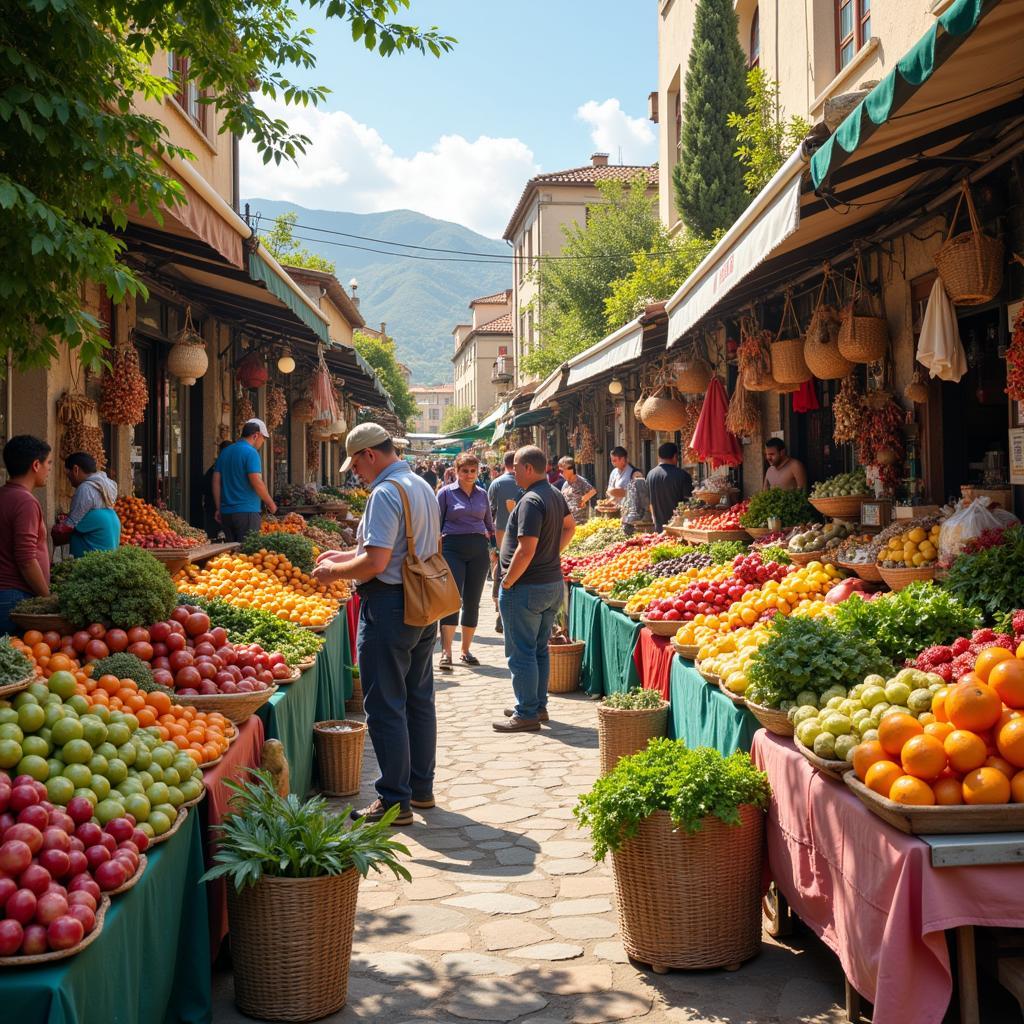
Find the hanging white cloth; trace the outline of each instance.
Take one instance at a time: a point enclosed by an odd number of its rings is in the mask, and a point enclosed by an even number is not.
[[[930,294],[924,318],[917,351],[917,360],[928,369],[931,377],[953,382],[959,381],[967,371],[966,355],[960,339],[957,320],[953,306],[946,294],[941,278],[937,278]]]

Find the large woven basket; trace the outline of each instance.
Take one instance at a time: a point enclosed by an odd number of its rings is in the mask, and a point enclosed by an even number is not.
[[[265,689],[250,693],[234,693],[186,695],[176,692],[172,699],[174,703],[191,706],[200,711],[221,713],[232,722],[239,724],[245,721],[269,700],[278,689],[275,684]]]
[[[792,563],[803,568],[813,561],[819,561],[823,563],[835,561],[835,555],[829,556],[829,552],[823,549],[818,551],[808,552],[787,551]]]
[[[761,879],[763,812],[752,805],[740,807],[741,824],[729,827],[715,817],[705,817],[695,834],[675,829],[667,811],[658,811],[639,823],[637,834],[612,855],[614,887],[622,942],[628,956],[661,972],[668,968],[701,969],[738,966],[759,952],[761,943]]]
[[[798,337],[775,341],[771,346],[771,358],[772,376],[779,385],[798,385],[810,379],[812,375],[804,358],[804,343],[802,338]]]
[[[291,1021],[313,1021],[337,1012],[346,1003],[350,960],[360,874],[353,868],[339,876],[295,879],[266,877],[239,893],[230,883],[227,888],[236,1005],[246,1015],[264,1020]]]
[[[359,792],[366,731],[366,723],[350,720],[329,720],[315,723],[313,727],[318,773],[321,792],[334,796],[349,796]],[[340,730],[341,726],[349,727],[344,731]]]
[[[674,383],[677,390],[685,394],[701,394],[706,391],[711,379],[711,369],[705,360],[698,358],[679,361],[674,367],[675,377]]]
[[[746,699],[746,706],[758,721],[768,732],[785,737],[790,737],[794,735],[794,727],[786,712],[756,704]]]
[[[642,616],[640,620],[647,629],[653,634],[660,637],[670,637],[675,635],[683,623],[679,620],[652,620]]]
[[[870,494],[854,495],[809,499],[811,505],[823,515],[830,518],[849,519],[855,520],[859,518],[861,503],[872,498]]]
[[[602,703],[597,706],[600,761],[600,771],[603,776],[613,769],[620,759],[646,749],[649,739],[666,736],[669,703],[664,700],[659,708],[631,710],[605,707]]]
[[[872,363],[882,358],[886,351],[889,339],[887,322],[883,317],[857,314],[851,308],[844,312],[839,332],[838,347],[840,354],[852,363]]]
[[[839,566],[848,572],[853,572],[861,579],[867,582],[880,582],[882,578],[879,568],[876,563],[854,562],[850,562],[838,561]]]
[[[653,431],[672,432],[679,430],[685,425],[687,419],[685,403],[674,398],[655,393],[644,401],[641,413],[641,419],[644,426]]]
[[[777,390],[779,385],[770,372],[758,372],[748,368],[743,371],[742,378],[744,387],[749,391],[754,392],[763,392]]]
[[[1001,290],[1003,277],[1004,249],[1002,240],[982,233],[968,182],[965,178],[946,240],[934,256],[935,265],[949,299],[954,305],[973,306],[988,302],[995,298]],[[966,201],[971,225],[971,231],[952,236],[961,204]]]
[[[878,570],[881,578],[891,590],[896,591],[902,590],[911,583],[920,580],[934,580],[936,570],[935,566],[890,568],[879,565]]]
[[[843,356],[839,350],[838,341],[823,342],[815,340],[809,336],[804,339],[803,352],[804,361],[811,373],[818,379],[829,380],[845,378],[854,369],[854,364]]]
[[[579,686],[582,657],[585,645],[584,641],[574,641],[568,644],[548,645],[550,665],[548,689],[549,693],[566,693],[575,691]]]
[[[75,632],[77,627],[72,623],[59,614],[42,614],[20,613],[13,610],[10,614],[11,620],[24,632],[31,630],[36,630],[43,633],[53,631],[63,635],[69,635]]]

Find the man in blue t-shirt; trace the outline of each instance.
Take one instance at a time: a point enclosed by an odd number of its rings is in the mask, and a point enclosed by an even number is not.
[[[277,508],[262,478],[262,466],[259,452],[270,435],[264,422],[259,419],[251,419],[244,424],[240,439],[223,450],[217,458],[212,478],[212,486],[216,519],[220,522],[229,541],[242,541],[250,532],[259,532],[261,525],[261,500],[273,515]]]

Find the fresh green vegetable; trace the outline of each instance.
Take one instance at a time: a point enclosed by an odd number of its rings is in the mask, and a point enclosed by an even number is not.
[[[28,598],[18,603],[12,610],[17,613],[38,615],[43,614],[59,614],[60,609],[58,596],[52,593],[48,596]]]
[[[664,543],[656,545],[650,549],[650,555],[652,563],[656,564],[663,561],[684,556],[696,552],[701,549],[693,545]]]
[[[177,602],[176,588],[163,564],[145,550],[130,545],[111,550],[94,551],[74,560],[59,593],[61,614],[74,623],[101,623],[109,627],[130,628],[136,626],[145,626],[169,617]]]
[[[241,551],[246,554],[253,554],[261,550],[273,552],[284,556],[294,566],[306,573],[311,573],[316,565],[312,542],[307,538],[300,535],[283,532],[266,533],[252,532],[242,542]]]
[[[69,576],[75,562],[73,558],[66,558],[51,565],[50,578],[49,583],[51,594],[59,594],[60,589]]]
[[[675,826],[689,832],[699,831],[703,818],[714,815],[727,825],[739,825],[741,805],[750,804],[763,808],[769,803],[770,790],[766,775],[754,767],[748,754],[738,751],[727,757],[710,747],[688,749],[681,740],[653,739],[645,750],[621,759],[612,771],[597,780],[590,791],[582,795],[574,812],[580,823],[590,829],[595,860],[602,861],[609,850],[616,851],[630,838],[636,835],[640,823],[656,811],[668,811]]]
[[[625,600],[641,589],[651,584],[655,579],[654,575],[646,571],[641,571],[629,577],[618,581],[613,586],[609,596],[614,600]]]
[[[4,636],[0,638],[0,686],[8,685],[12,683],[19,682],[33,675],[33,666],[26,656],[11,646],[8,637]]]
[[[872,640],[887,659],[897,664],[914,657],[927,646],[949,644],[958,637],[967,636],[981,624],[981,616],[977,609],[931,581],[917,581],[900,591],[883,595],[867,602],[856,593],[838,606],[832,619],[835,626],[850,635]]]
[[[159,690],[169,693],[174,692],[166,687],[161,686],[155,682],[150,666],[134,655],[124,652],[119,652],[93,662],[93,677],[98,679],[102,675],[113,675],[120,679],[133,679],[141,689],[148,692]]]
[[[770,518],[779,517],[783,528],[790,527],[819,520],[820,516],[810,504],[805,491],[769,488],[755,494],[750,500],[747,511],[740,517],[740,522],[744,527],[761,528],[767,527]]]
[[[783,547],[776,544],[771,544],[759,549],[759,553],[763,563],[774,562],[783,565],[791,564],[792,560],[787,550]]]
[[[269,772],[253,769],[250,779],[224,781],[233,792],[231,810],[215,828],[219,831],[215,864],[200,881],[229,877],[238,892],[258,882],[262,877],[303,878],[338,876],[355,867],[364,878],[371,868],[378,872],[390,871],[397,877],[410,881],[411,875],[398,859],[398,854],[410,855],[407,847],[393,839],[390,825],[400,808],[395,804],[379,822],[349,821],[348,807],[341,813],[331,813],[323,796],[303,801],[294,793],[281,798]]]
[[[843,631],[827,620],[778,615],[771,621],[767,640],[756,649],[747,672],[748,685],[745,695],[751,702],[767,707],[788,709],[788,702],[795,702],[798,694],[809,691],[819,695],[836,684],[848,688],[862,682],[866,676],[874,673],[889,675],[894,667],[871,639]]]
[[[652,710],[661,708],[664,702],[659,692],[650,689],[638,688],[630,691],[610,694],[602,701],[602,706],[609,708],[621,710]]]
[[[814,485],[811,492],[811,498],[827,498],[841,496],[858,496],[871,493],[867,483],[866,470],[860,467],[851,472],[839,474]]]
[[[709,554],[715,564],[723,564],[731,563],[736,556],[747,552],[749,545],[741,541],[716,541],[705,545],[701,545],[699,549]]]
[[[317,529],[332,533],[340,534],[343,528],[338,521],[325,517],[315,516],[308,521],[308,525]]]
[[[979,607],[988,623],[995,623],[998,616],[1024,606],[1024,527],[1017,525],[1006,530],[999,545],[987,548],[975,554],[962,554],[954,561],[941,585],[944,590],[958,598],[962,603]]]

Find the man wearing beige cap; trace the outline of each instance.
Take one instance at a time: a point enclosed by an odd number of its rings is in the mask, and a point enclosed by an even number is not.
[[[352,470],[371,490],[357,533],[355,552],[324,551],[318,558],[314,576],[325,583],[340,578],[357,581],[360,600],[357,652],[368,728],[381,773],[375,784],[378,799],[352,816],[378,822],[393,805],[400,809],[392,824],[403,827],[413,822],[412,808],[434,807],[433,788],[436,747],[436,726],[432,656],[438,624],[416,627],[405,624],[402,566],[408,552],[404,505],[398,487],[405,491],[412,521],[410,525],[417,554],[422,558],[439,551],[440,513],[432,488],[397,454],[388,432],[376,423],[362,423],[348,433],[342,473]]]
[[[242,428],[240,439],[222,450],[215,464],[211,483],[214,500],[215,519],[223,525],[228,541],[242,541],[250,532],[259,532],[261,527],[261,501],[273,515],[277,508],[262,478],[262,466],[259,453],[270,434],[263,420],[253,418],[247,421]]]

